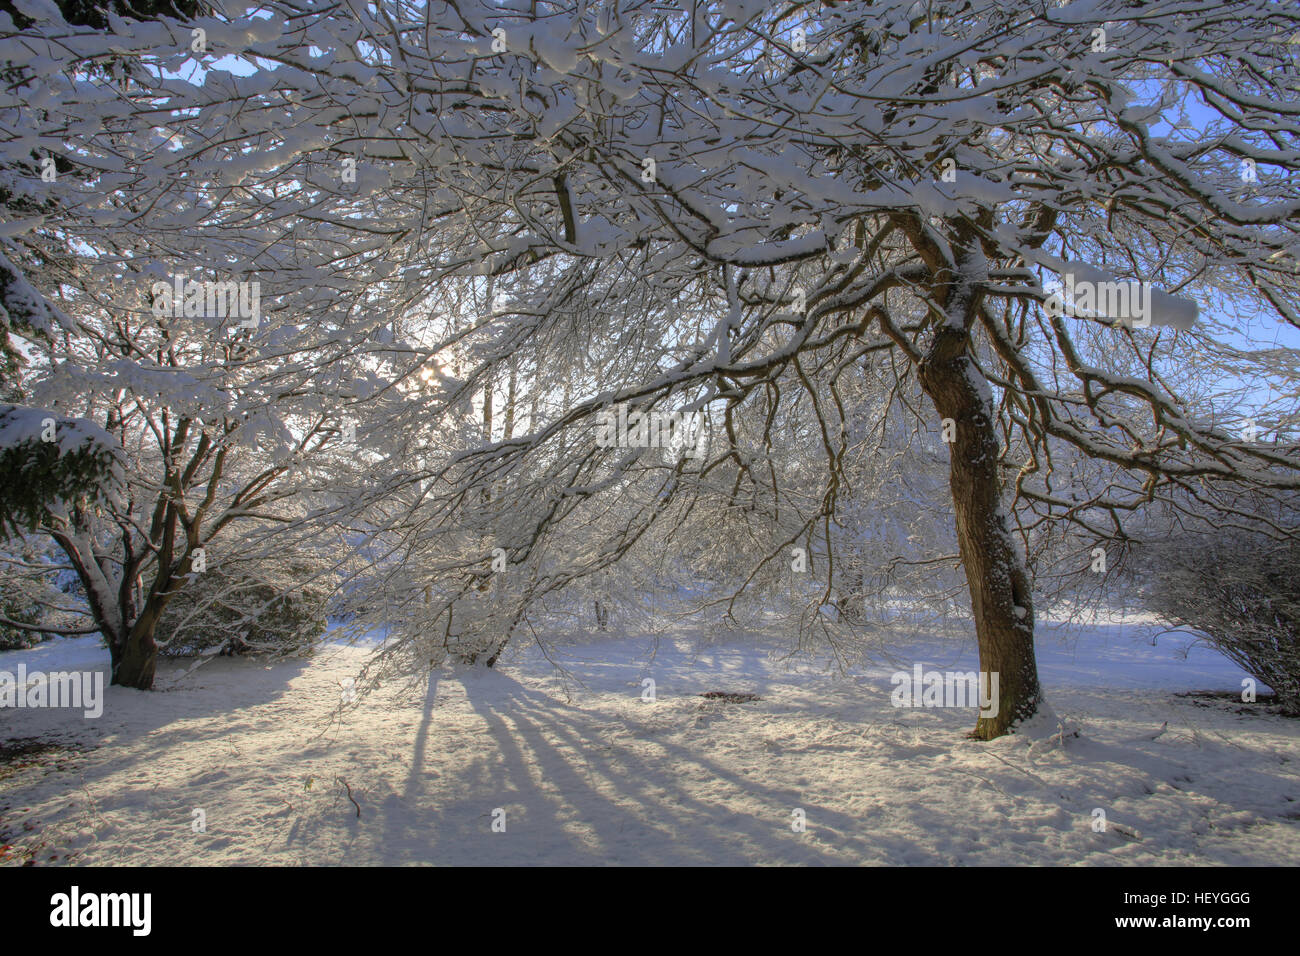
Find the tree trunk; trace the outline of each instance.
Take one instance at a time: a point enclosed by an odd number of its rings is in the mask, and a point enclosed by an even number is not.
[[[1033,647],[1034,620],[1030,579],[1026,561],[1011,531],[998,469],[999,442],[994,426],[991,391],[964,349],[935,348],[919,368],[921,383],[941,416],[955,422],[955,438],[950,447],[950,483],[961,557],[966,574],[978,640],[981,672],[998,675],[997,713],[981,715],[971,736],[985,740],[999,737],[1036,712],[1042,700]]]
[[[509,636],[499,642],[491,653],[486,662],[487,668],[494,668],[501,654],[509,643]]]
[[[155,676],[158,648],[153,636],[159,615],[155,612],[148,611],[135,622],[122,641],[110,645],[112,669],[111,684],[145,690],[151,690]]]
[[[503,424],[503,440],[507,441],[513,438],[516,418],[516,412],[518,381],[517,360],[513,355],[509,362],[509,369],[508,384]]]

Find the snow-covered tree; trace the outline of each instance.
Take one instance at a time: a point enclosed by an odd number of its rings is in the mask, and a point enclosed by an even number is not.
[[[1266,329],[1224,327],[1233,310],[1297,327],[1297,118],[1296,9],[1267,0],[1163,6],[1117,0],[1031,5],[990,0],[802,4],[602,2],[352,4],[342,19],[304,4],[272,2],[222,5],[213,16],[138,24],[110,16],[108,34],[67,23],[45,5],[22,36],[0,25],[4,58],[28,78],[4,91],[0,111],[40,90],[42,117],[22,142],[96,171],[102,222],[133,230],[146,221],[155,248],[237,262],[301,301],[315,288],[437,331],[427,348],[393,343],[390,414],[373,435],[381,481],[354,488],[370,501],[369,527],[431,577],[403,582],[394,648],[421,647],[435,619],[451,637],[456,606],[483,590],[500,547],[511,578],[472,643],[492,655],[539,599],[616,564],[683,500],[722,511],[747,494],[774,516],[782,479],[798,481],[810,529],[844,513],[845,454],[857,429],[843,405],[851,370],[871,361],[925,394],[925,404],[884,403],[945,437],[955,529],[984,669],[1000,673],[1000,709],[974,732],[992,738],[1037,712],[1043,699],[1033,655],[1034,601],[1024,519],[1121,524],[1145,500],[1205,488],[1296,489],[1296,445],[1250,441],[1195,413],[1185,386],[1199,356],[1231,353],[1293,389],[1295,359],[1265,360]],[[620,404],[642,414],[707,410],[712,440],[704,457],[671,459],[596,441],[599,418]],[[782,443],[776,423],[810,420],[817,457],[784,477],[751,450]],[[122,86],[110,92],[86,80],[86,62],[121,63]],[[437,435],[473,412],[483,427],[462,447]],[[448,315],[438,304],[488,293],[492,306]],[[498,400],[513,410],[508,435],[495,415]],[[1209,384],[1224,394],[1239,389],[1232,375]]]

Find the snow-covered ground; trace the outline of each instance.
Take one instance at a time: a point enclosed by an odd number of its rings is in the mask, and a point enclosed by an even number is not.
[[[0,710],[0,746],[36,736],[68,747],[0,765],[0,860],[108,864],[776,864],[1294,864],[1300,861],[1300,723],[1233,700],[1175,696],[1188,690],[1240,691],[1241,673],[1217,655],[1169,634],[1150,644],[1150,628],[1131,623],[1091,627],[1065,641],[1057,628],[1041,627],[1040,668],[1053,709],[1081,735],[970,741],[974,710],[893,708],[889,675],[916,662],[938,670],[973,668],[975,660],[945,644],[894,648],[894,663],[838,674],[821,660],[782,661],[778,641],[740,633],[710,640],[629,638],[569,643],[550,650],[569,675],[558,675],[537,649],[522,649],[498,670],[441,671],[420,690],[386,685],[334,719],[342,691],[368,653],[361,647],[328,646],[311,659],[271,664],[218,658],[186,676],[166,667],[153,694],[110,687],[101,719],[66,711]],[[106,654],[88,637],[0,655],[0,670],[107,666]],[[753,703],[713,703],[697,695],[708,690],[759,694]],[[656,701],[641,700],[644,678],[655,680]],[[1093,831],[1095,808],[1106,812],[1106,832]],[[806,832],[791,829],[797,808],[806,814]],[[194,832],[199,809],[207,829]]]

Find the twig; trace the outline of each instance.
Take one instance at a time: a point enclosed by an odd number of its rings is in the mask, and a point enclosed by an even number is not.
[[[341,783],[346,788],[348,799],[353,803],[356,808],[356,815],[359,820],[361,816],[361,809],[359,804],[353,796],[350,786],[347,781],[340,777],[336,777],[336,781]]]
[[[1136,841],[1142,841],[1143,837],[1139,831],[1113,821],[1107,821],[1107,826],[1112,829],[1129,838]]]
[[[1050,786],[1045,780],[1029,771],[1015,765],[993,752],[980,748],[982,752],[997,759],[1009,767],[1023,773],[1044,787]]]

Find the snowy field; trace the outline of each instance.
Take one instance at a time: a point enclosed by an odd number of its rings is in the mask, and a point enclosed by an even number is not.
[[[1130,624],[1092,627],[1066,641],[1046,625],[1039,641],[1040,667],[1052,707],[1076,736],[1006,737],[990,743],[964,739],[975,713],[965,709],[894,709],[890,664],[839,675],[822,660],[783,661],[779,643],[737,633],[709,643],[625,638],[559,646],[550,654],[569,674],[561,676],[534,647],[493,670],[442,671],[421,691],[385,686],[335,719],[341,693],[368,653],[360,647],[328,646],[311,659],[273,664],[219,658],[188,675],[167,669],[154,694],[109,687],[104,716],[91,722],[65,711],[0,711],[0,746],[38,737],[61,747],[0,763],[0,839],[6,863],[151,864],[1059,864],[1063,865],[1294,864],[1300,860],[1300,723],[1234,700],[1176,696],[1190,690],[1239,691],[1241,674],[1221,658],[1172,634],[1151,645],[1148,629]],[[107,665],[107,655],[88,637],[0,655],[0,670]],[[975,666],[947,646],[898,648],[898,660],[943,669]],[[758,694],[758,701],[717,704],[697,695],[713,690]],[[657,683],[654,703],[640,699],[647,676]],[[1094,808],[1106,813],[1107,831],[1093,831]],[[791,829],[796,807],[806,814],[806,832]],[[504,809],[505,833],[491,829],[496,809]],[[203,810],[206,832],[194,832],[195,810]]]

